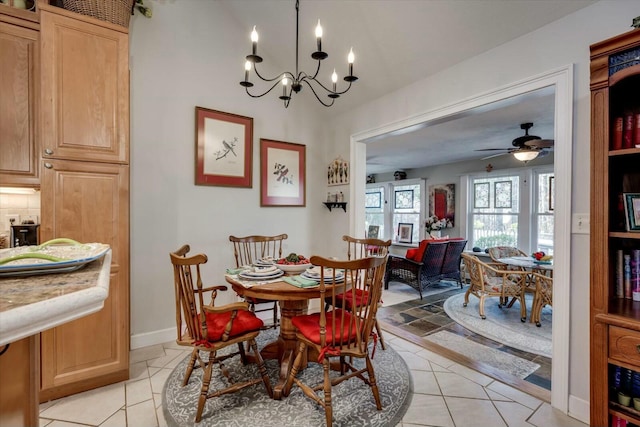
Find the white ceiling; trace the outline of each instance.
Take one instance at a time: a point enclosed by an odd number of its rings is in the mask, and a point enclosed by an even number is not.
[[[591,0],[300,0],[299,33],[299,71],[315,73],[315,63],[309,56],[315,48],[315,27],[319,18],[324,30],[321,46],[330,56],[322,62],[319,79],[329,86],[331,73],[335,67],[341,81],[347,71],[346,56],[352,46],[355,54],[354,75],[359,77],[349,92],[339,98],[330,110],[331,115],[345,112],[486,51],[550,23],[591,4]],[[393,149],[386,149],[390,144],[379,139],[367,146],[368,158],[375,163],[368,166],[368,174],[425,166],[431,161],[439,164],[465,160],[478,148],[509,147],[512,139],[524,133],[518,126],[523,122],[535,122],[530,133],[549,139],[553,138],[553,95],[543,93],[525,97],[526,102],[509,102],[494,109],[469,114],[453,123],[449,122],[423,128],[420,133],[394,136]],[[273,78],[285,71],[295,72],[295,0],[218,0],[242,28],[246,28],[246,40],[233,41],[239,48],[238,79],[243,77],[243,57],[251,52],[250,31],[255,24],[259,34],[258,53],[265,59],[258,70]],[[295,108],[301,97],[314,98],[306,86],[301,93],[294,95],[289,108]],[[319,113],[326,108],[313,100]],[[418,150],[426,142],[430,145],[428,150]],[[265,96],[277,96],[281,93],[272,93]]]

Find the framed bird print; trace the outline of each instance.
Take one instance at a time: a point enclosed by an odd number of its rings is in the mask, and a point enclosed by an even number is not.
[[[201,107],[196,107],[196,146],[195,185],[230,186],[252,188],[252,159],[253,119],[249,117],[208,109]]]
[[[264,139],[260,139],[261,177],[261,206],[305,206],[306,202],[305,186],[306,182],[306,145]]]

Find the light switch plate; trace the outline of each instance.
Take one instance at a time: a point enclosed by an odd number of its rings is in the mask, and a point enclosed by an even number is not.
[[[585,213],[575,213],[572,217],[572,232],[576,234],[589,234],[590,230],[590,219],[589,214]]]

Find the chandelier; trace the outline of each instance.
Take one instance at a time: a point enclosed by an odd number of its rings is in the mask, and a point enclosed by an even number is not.
[[[343,78],[348,84],[345,90],[338,91],[337,86],[338,77],[335,68],[331,76],[332,86],[330,88],[322,84],[317,78],[321,65],[321,61],[327,58],[328,54],[322,51],[322,28],[319,20],[315,31],[317,50],[310,55],[318,63],[315,73],[311,75],[299,70],[298,61],[298,49],[299,0],[296,0],[296,50],[295,73],[286,71],[272,78],[262,77],[256,66],[264,60],[257,53],[258,34],[255,25],[251,33],[252,53],[246,56],[244,81],[239,82],[241,86],[245,87],[247,94],[254,98],[259,98],[269,93],[281,83],[282,87],[282,95],[278,98],[283,100],[285,108],[288,107],[294,93],[299,93],[302,89],[304,83],[308,86],[316,98],[322,105],[329,107],[333,105],[336,99],[349,90],[351,86],[358,78],[353,75],[353,68],[354,56],[352,48],[347,56],[348,66],[348,75]],[[264,92],[259,94],[251,93],[249,89],[255,85],[248,79],[252,68],[259,79],[268,83],[274,83]],[[321,95],[326,96],[330,101],[321,99]]]

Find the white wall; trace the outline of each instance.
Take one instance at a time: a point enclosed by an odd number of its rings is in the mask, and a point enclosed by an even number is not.
[[[339,154],[326,151],[327,144],[306,96],[301,95],[293,99],[287,110],[273,93],[256,101],[248,97],[238,83],[244,76],[244,55],[250,48],[247,29],[238,25],[218,3],[193,0],[158,4],[151,19],[136,15],[131,32],[131,320],[132,346],[146,345],[164,336],[166,341],[173,339],[175,332],[168,330],[175,326],[173,279],[169,254],[185,243],[190,244],[194,253],[204,252],[210,257],[203,276],[211,284],[223,284],[224,269],[234,265],[229,235],[273,234],[289,233],[283,251],[306,254],[326,253],[325,234],[320,234],[321,224],[347,216],[342,212],[329,212],[322,204],[326,197],[326,158]],[[253,117],[253,188],[232,188],[194,185],[195,106]],[[260,138],[306,144],[307,207],[260,207]],[[235,295],[230,289],[221,300],[231,302]],[[152,335],[163,330],[170,335]],[[331,224],[330,229],[340,228]]]
[[[633,17],[639,13],[637,1],[613,1],[605,0],[590,6],[538,30],[450,68],[439,74],[406,87],[342,116],[334,118],[332,126],[336,135],[354,135],[449,105],[492,90],[571,63],[575,64],[574,87],[574,122],[572,196],[572,212],[589,212],[590,99],[589,84],[589,45],[630,30],[629,26]],[[570,403],[576,411],[583,412],[589,399],[589,273],[587,268],[589,256],[589,235],[572,234],[571,289],[570,348]]]

